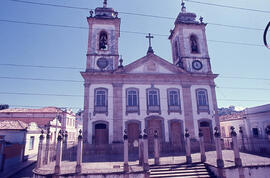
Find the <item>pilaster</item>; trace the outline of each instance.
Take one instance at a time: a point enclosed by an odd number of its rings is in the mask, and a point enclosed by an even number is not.
[[[122,105],[122,90],[123,84],[121,83],[115,83],[111,84],[113,85],[113,142],[116,143],[120,143],[122,142],[123,124],[123,112],[121,112],[123,108]]]
[[[88,119],[89,113],[89,93],[90,83],[85,82],[84,85],[84,106],[83,121],[83,140],[85,143],[88,142],[88,123],[89,117]]]
[[[215,121],[216,125],[220,131],[220,124],[219,120],[218,111],[217,101],[216,97],[215,84],[211,84],[213,85],[210,85],[212,98],[213,108],[214,110],[213,117]]]
[[[184,112],[185,126],[185,128],[189,130],[189,133],[192,139],[193,138],[195,137],[194,125],[193,116],[192,102],[191,91],[191,85],[189,84],[184,84],[182,85],[183,95]]]

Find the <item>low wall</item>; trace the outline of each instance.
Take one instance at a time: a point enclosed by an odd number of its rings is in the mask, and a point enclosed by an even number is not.
[[[245,178],[269,178],[270,169],[270,165],[268,166],[249,166],[243,167],[244,171],[244,174]],[[237,175],[239,175],[238,168],[236,167],[226,167],[228,168],[224,168],[225,175],[227,178],[234,177]],[[216,175],[218,175],[218,171],[217,167],[212,166],[208,165],[208,168]]]
[[[142,173],[144,172],[138,173],[132,173],[126,174],[122,173],[108,174],[74,174],[56,175],[40,175],[34,172],[33,178],[55,178],[53,177],[62,178],[67,178],[65,177],[72,178],[147,178],[149,177],[149,173]]]

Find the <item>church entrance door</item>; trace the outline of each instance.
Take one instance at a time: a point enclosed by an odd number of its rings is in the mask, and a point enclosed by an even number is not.
[[[109,143],[108,138],[108,129],[107,125],[102,123],[103,124],[96,124],[95,127],[95,144],[98,145],[104,145]]]
[[[147,121],[147,129],[148,139],[149,151],[153,151],[154,149],[154,136],[155,130],[157,131],[159,140],[159,143],[162,143],[162,137],[163,139],[162,130],[162,120],[158,119],[151,119]]]
[[[205,144],[206,143],[211,143],[211,137],[210,126],[208,122],[204,121],[200,123],[200,130],[201,128],[203,135]]]
[[[130,147],[129,151],[137,151],[138,149],[138,143],[140,142],[138,142],[140,131],[139,123],[133,122],[129,123],[128,123],[127,127],[128,135],[129,149]]]
[[[177,152],[181,151],[183,147],[182,142],[183,144],[183,131],[181,123],[177,121],[172,121],[170,124],[171,140],[172,147],[173,151]]]

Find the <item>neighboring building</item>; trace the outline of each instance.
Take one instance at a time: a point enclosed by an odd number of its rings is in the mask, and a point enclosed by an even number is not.
[[[270,127],[270,104],[266,104],[268,105],[264,105],[245,109],[242,112],[229,115],[220,116],[220,120],[221,134],[224,139],[224,145],[230,147],[231,138],[230,133],[230,129],[232,125],[238,134],[238,138],[241,146],[245,145],[245,148],[251,151],[262,152],[270,149],[270,141],[266,129]],[[239,133],[239,132],[241,127],[242,133],[243,134]]]
[[[0,153],[0,170],[4,170],[5,168],[10,166],[13,165],[18,164],[28,157],[29,156],[33,154],[37,154],[38,148],[38,140],[40,134],[40,130],[35,123],[33,123],[27,124],[21,121],[0,121],[0,142],[1,146]]]
[[[43,107],[45,108],[36,109],[14,108],[6,109],[4,110],[0,110],[0,121],[16,121],[16,120],[24,122],[28,124],[33,122],[37,124],[38,127],[46,131],[48,127],[50,128],[52,141],[56,141],[56,137],[60,129],[61,129],[68,132],[68,140],[71,141],[76,141],[77,137],[77,131],[75,126],[76,124],[76,118],[74,113],[70,110],[63,110],[59,108],[55,107]]]
[[[117,12],[110,8],[108,8],[105,2],[103,7],[96,8],[94,12],[90,11],[90,17],[87,18],[89,26],[89,35],[86,66],[86,70],[80,73],[84,79],[84,103],[83,136],[85,143],[96,145],[102,145],[122,143],[124,130],[127,129],[129,142],[132,145],[137,142],[140,131],[146,129],[149,137],[150,147],[153,147],[154,130],[158,132],[159,138],[162,145],[162,149],[171,148],[183,148],[184,130],[188,129],[191,135],[192,140],[198,139],[198,133],[200,127],[205,135],[205,142],[213,142],[213,131],[214,127],[219,125],[217,110],[217,105],[214,79],[218,76],[212,72],[205,31],[206,23],[196,21],[196,14],[187,12],[184,6],[175,21],[175,26],[168,37],[171,43],[172,55],[172,63],[154,54],[154,52],[150,44],[146,56],[139,59],[126,66],[122,65],[122,58],[119,59],[118,46],[118,40],[120,36],[120,19]],[[152,35],[147,36],[151,42]]]

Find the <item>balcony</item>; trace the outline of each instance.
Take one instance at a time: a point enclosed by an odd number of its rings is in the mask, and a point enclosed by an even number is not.
[[[210,114],[209,106],[207,105],[198,105],[197,108],[198,108],[197,112],[198,114],[202,112],[208,112],[206,113]]]
[[[148,106],[147,109],[147,114],[152,113],[157,113],[161,114],[160,106]]]
[[[126,115],[128,115],[130,113],[138,113],[140,116],[139,106],[126,106]]]
[[[181,115],[181,107],[179,106],[168,106],[168,114],[173,113],[180,113]]]
[[[107,117],[108,114],[108,107],[106,106],[95,106],[94,109],[94,114],[93,112],[94,115],[98,113],[99,114],[104,114],[102,113],[106,114]]]

